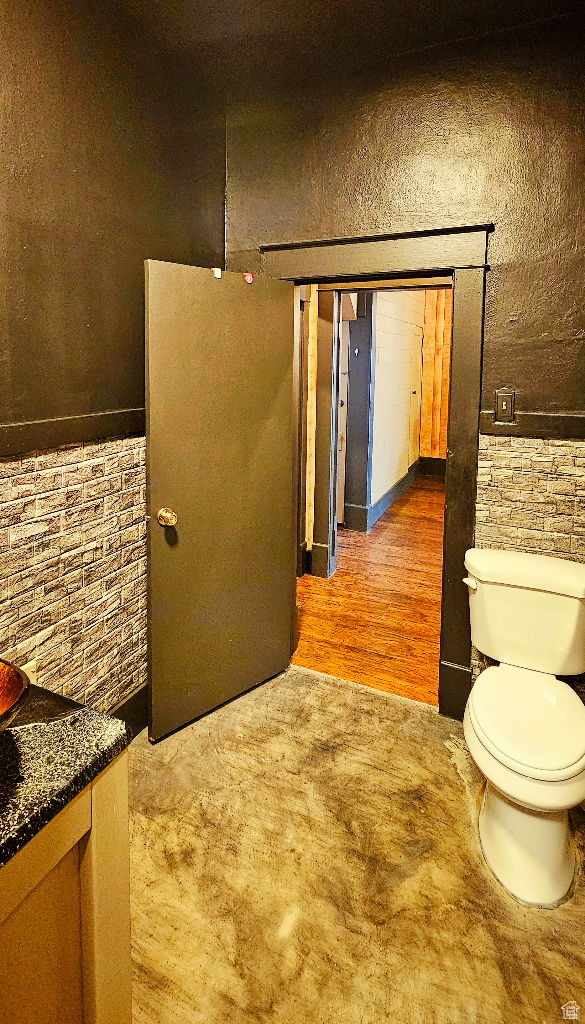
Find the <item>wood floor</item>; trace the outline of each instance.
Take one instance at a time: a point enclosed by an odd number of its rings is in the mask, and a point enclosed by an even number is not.
[[[339,533],[337,572],[328,580],[306,575],[297,583],[297,602],[299,609],[299,645],[292,660],[294,664],[434,705],[438,704],[438,681],[444,492],[444,482],[430,477],[420,477],[398,502],[381,518],[368,535],[341,529]]]

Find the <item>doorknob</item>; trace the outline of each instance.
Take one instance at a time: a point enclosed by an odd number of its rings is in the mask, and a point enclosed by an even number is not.
[[[157,515],[157,519],[160,525],[166,527],[171,527],[176,525],[177,521],[177,515],[173,510],[167,507],[163,507],[158,510]]]

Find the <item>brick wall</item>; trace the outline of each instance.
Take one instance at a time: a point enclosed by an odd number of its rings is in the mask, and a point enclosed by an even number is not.
[[[538,553],[585,562],[585,441],[548,440],[480,435],[479,446],[475,544],[479,547],[494,547]]]
[[[476,546],[482,548],[499,548],[544,554],[585,563],[585,440],[550,440],[480,435],[479,446],[475,541]],[[472,653],[472,667],[475,675],[488,662],[475,648]]]
[[[87,443],[0,460],[0,655],[21,665],[36,657],[40,684],[105,711],[146,681],[146,562],[145,439],[140,437]],[[585,562],[585,441],[557,441],[480,435],[475,545],[538,552]],[[471,658],[475,675],[485,665],[485,659],[475,650]]]
[[[0,656],[20,665],[37,658],[39,684],[101,710],[108,710],[146,680],[146,561],[145,442],[143,436],[76,445],[0,460]]]

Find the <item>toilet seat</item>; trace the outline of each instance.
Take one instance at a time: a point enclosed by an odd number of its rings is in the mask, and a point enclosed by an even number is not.
[[[538,779],[525,773],[528,767],[517,762],[514,767],[504,764],[502,754],[494,754],[480,737],[471,719],[469,700],[464,717],[464,734],[470,753],[478,768],[492,785],[509,799],[526,808],[542,811],[553,811],[571,808],[585,800],[585,765],[578,774],[566,779]]]
[[[477,679],[469,698],[467,712],[476,737],[489,753],[502,764],[516,773],[529,779],[551,782],[561,782],[575,777],[585,770],[585,705],[570,687],[552,675],[507,665],[487,668]]]

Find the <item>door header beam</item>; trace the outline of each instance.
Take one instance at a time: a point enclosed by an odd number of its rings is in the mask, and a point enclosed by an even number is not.
[[[287,246],[261,246],[259,250],[263,272],[268,276],[294,280],[299,282],[308,280],[356,278],[363,275],[366,267],[369,275],[386,276],[397,273],[404,277],[416,273],[439,274],[448,270],[471,268],[485,268],[487,257],[487,242],[491,226],[482,226],[402,235],[371,237],[360,239],[303,243],[293,243]]]

